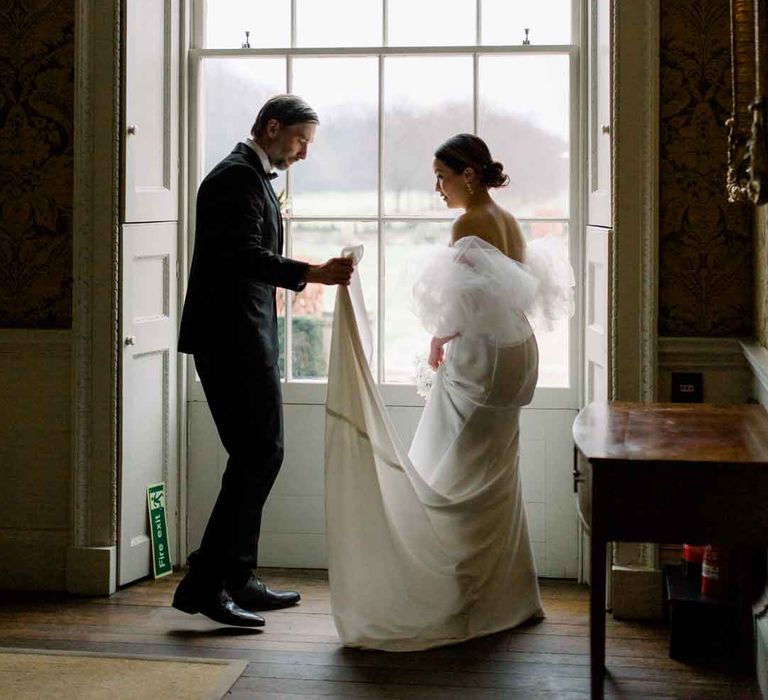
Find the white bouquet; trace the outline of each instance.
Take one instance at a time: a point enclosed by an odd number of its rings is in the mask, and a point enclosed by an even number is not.
[[[426,354],[422,353],[416,357],[415,372],[415,383],[417,393],[425,399],[432,388],[435,372],[428,364]]]

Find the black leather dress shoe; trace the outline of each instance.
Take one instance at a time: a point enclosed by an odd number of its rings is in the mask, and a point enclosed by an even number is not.
[[[172,604],[174,608],[189,614],[200,613],[219,623],[229,625],[244,627],[259,627],[265,624],[264,618],[259,615],[238,606],[227,591],[221,587],[217,590],[201,586],[193,573],[189,573],[180,583],[176,590]]]
[[[293,606],[300,601],[300,593],[293,591],[274,591],[270,589],[256,576],[251,576],[242,587],[232,590],[231,595],[236,604],[248,611],[261,610],[271,610]]]

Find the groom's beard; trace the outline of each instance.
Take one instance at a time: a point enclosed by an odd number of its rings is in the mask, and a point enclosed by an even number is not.
[[[275,158],[272,162],[272,166],[279,170],[285,170],[299,159],[295,157],[289,158],[284,157]]]
[[[295,163],[299,161],[300,152],[294,149],[286,148],[285,150],[279,151],[270,157],[271,162],[274,168],[281,170],[285,170]]]

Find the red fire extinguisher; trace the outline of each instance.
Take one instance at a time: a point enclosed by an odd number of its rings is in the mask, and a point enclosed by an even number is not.
[[[683,544],[682,561],[684,574],[687,579],[693,582],[700,582],[702,573],[702,565],[704,553],[706,547],[687,544]]]
[[[722,598],[731,595],[733,583],[732,556],[730,549],[717,545],[707,545],[704,552],[702,565],[701,594],[708,597]]]

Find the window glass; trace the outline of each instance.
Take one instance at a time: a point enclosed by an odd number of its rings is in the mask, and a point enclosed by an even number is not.
[[[382,45],[382,0],[296,0],[297,18],[297,45],[301,47],[337,47]]]
[[[487,143],[494,158],[503,163],[511,181],[508,186],[494,191],[497,201],[519,217],[564,218],[568,216],[569,198],[569,60],[567,55],[523,55],[481,56],[479,70],[479,134]]]
[[[317,111],[320,121],[315,141],[310,147],[308,159],[291,167],[292,182],[290,207],[292,215],[309,216],[375,215],[378,210],[378,66],[376,58],[362,57],[337,58],[295,58],[293,65],[293,85],[295,94],[302,96]]]
[[[246,41],[245,31],[249,32],[248,42],[252,48],[269,48],[278,47],[282,48],[290,46],[290,0],[268,0],[269,11],[264,12],[266,3],[253,0],[205,0],[205,48],[241,48]]]
[[[378,257],[377,228],[376,223],[340,221],[325,221],[316,223],[293,222],[292,227],[292,255],[297,259],[318,264],[338,255],[346,245],[364,244],[364,255],[360,265],[360,273],[364,297],[374,338],[376,337],[378,288]],[[293,318],[292,353],[292,375],[294,379],[322,380],[327,377],[333,315],[336,293],[336,287],[310,283],[300,294],[291,293]]]
[[[460,45],[474,45],[476,40],[476,0],[388,0],[388,45],[395,46],[432,45],[437,46]]]
[[[532,45],[553,44],[569,44],[571,40],[571,0],[540,0],[525,2],[517,0],[482,0],[481,36],[483,44],[498,45],[521,45],[526,37],[525,28],[529,30],[527,36]]]
[[[389,57],[385,58],[384,93],[384,209],[387,215],[446,215],[445,207],[434,191],[435,181],[432,167],[434,150],[445,140],[456,133],[472,131],[472,94],[473,70],[471,56],[443,56],[437,57],[420,56],[416,57]]]
[[[384,315],[385,381],[395,383],[414,383],[416,364],[419,358],[425,359],[429,348],[430,335],[422,328],[412,309],[411,294],[413,280],[420,268],[420,261],[435,245],[447,245],[450,239],[450,222],[439,223],[411,221],[386,224],[384,230],[385,252],[385,310]]]

